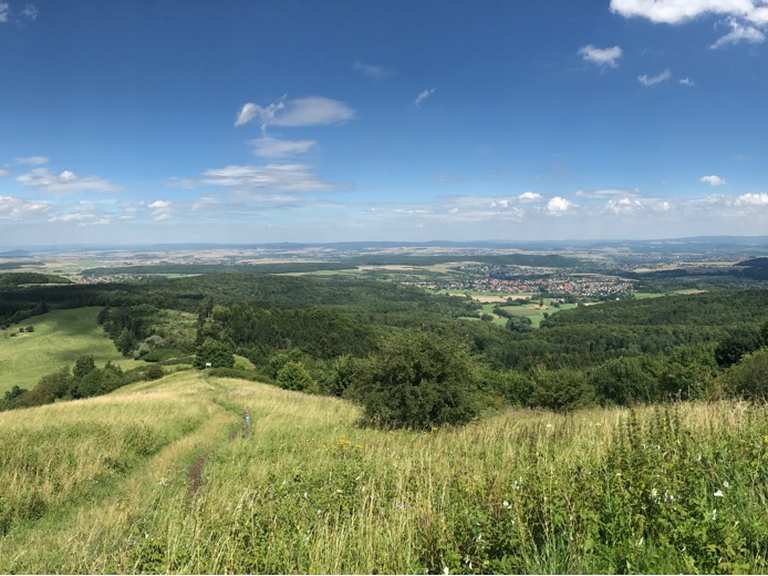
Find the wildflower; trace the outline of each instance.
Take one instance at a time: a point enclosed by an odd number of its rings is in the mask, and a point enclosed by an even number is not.
[[[658,492],[656,488],[652,488],[650,493],[652,498],[656,499],[658,495]]]
[[[730,486],[729,482],[726,480],[724,480],[723,483],[724,488],[728,489]]]
[[[717,516],[717,509],[713,509],[710,515],[710,519],[713,521],[716,520]]]
[[[502,504],[503,508],[508,509],[511,507],[510,501],[504,500]]]
[[[341,489],[337,489],[336,492],[337,494],[341,494],[343,491]]]
[[[443,574],[446,575],[450,574],[450,571],[448,567],[446,565],[443,569]]]
[[[713,494],[714,497],[723,497],[724,495],[725,494],[721,491],[723,490],[717,489]]]
[[[306,499],[308,499],[308,493],[306,492],[304,492],[303,497]]]

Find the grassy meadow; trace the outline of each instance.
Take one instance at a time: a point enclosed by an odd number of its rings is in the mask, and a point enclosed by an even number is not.
[[[768,523],[765,512],[768,489],[768,409],[740,403],[681,404],[665,408],[593,409],[566,415],[510,409],[460,429],[443,429],[427,433],[360,428],[358,408],[343,400],[285,391],[276,387],[186,371],[149,383],[134,384],[103,397],[0,413],[0,444],[11,449],[0,451],[0,572],[262,572],[275,573],[398,572],[764,572],[768,567]],[[242,415],[247,408],[254,419],[249,435],[243,427]]]
[[[84,307],[75,309],[57,310],[27,319],[4,330],[0,330],[0,394],[15,385],[25,388],[32,388],[41,377],[73,363],[81,355],[92,355],[98,364],[111,361],[127,369],[141,363],[123,357],[97,323],[96,319],[100,308],[96,307]],[[19,333],[19,329],[32,326],[35,332]]]

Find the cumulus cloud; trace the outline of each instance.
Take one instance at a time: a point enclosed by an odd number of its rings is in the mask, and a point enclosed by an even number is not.
[[[708,175],[700,177],[700,182],[708,184],[713,187],[718,187],[723,185],[726,183],[725,179],[717,175]]]
[[[302,154],[307,152],[316,145],[316,141],[312,140],[287,140],[274,138],[268,136],[264,136],[250,141],[254,155],[265,158],[280,158]]]
[[[46,203],[42,202],[35,202],[22,199],[17,197],[7,196],[0,196],[0,218],[7,219],[15,219],[33,216],[47,212],[50,206]]]
[[[731,31],[718,39],[709,47],[712,49],[718,49],[727,46],[744,42],[752,44],[760,44],[766,41],[766,34],[756,27],[751,25],[745,25],[740,23],[733,18],[729,23]]]
[[[564,198],[560,196],[555,196],[548,201],[546,205],[546,210],[549,214],[556,215],[563,214],[576,207],[576,205]]]
[[[368,78],[376,80],[384,79],[392,75],[392,71],[384,66],[370,64],[357,61],[352,66],[354,71]]]
[[[433,95],[437,90],[433,88],[431,89],[426,89],[420,92],[415,98],[414,103],[416,106],[420,106]]]
[[[763,0],[611,0],[610,7],[612,11],[626,17],[642,17],[656,23],[679,24],[699,17],[708,14],[739,17],[757,23],[768,23],[768,7]]]
[[[748,193],[740,196],[736,199],[735,203],[737,206],[758,207],[768,207],[768,193]]]
[[[542,199],[542,195],[538,193],[528,191],[520,194],[517,198],[520,202],[527,203],[532,202],[536,202]]]
[[[235,122],[235,126],[241,126],[256,120],[264,130],[269,126],[298,127],[337,124],[345,122],[355,117],[355,111],[344,102],[323,97],[311,97],[292,99],[283,98],[264,107],[250,102],[243,105]]]
[[[622,47],[616,46],[605,48],[598,48],[590,44],[580,48],[579,53],[583,60],[599,66],[614,68],[618,66],[619,61],[623,55]]]
[[[16,158],[15,163],[21,165],[30,165],[37,166],[46,164],[50,161],[47,157],[43,156],[30,156],[28,157],[24,157]]]
[[[19,176],[15,179],[24,186],[51,193],[84,192],[90,191],[103,192],[113,192],[119,190],[117,186],[105,179],[94,176],[88,176],[82,177],[69,170],[62,171],[57,174],[51,172],[46,168],[37,168]]]
[[[232,165],[217,169],[208,170],[204,172],[202,181],[206,184],[247,190],[260,189],[268,189],[299,192],[307,192],[324,191],[332,189],[332,185],[319,179],[308,166],[301,164],[269,164],[264,166],[244,165]]]
[[[636,17],[648,19],[653,22],[673,25],[683,23],[707,15],[727,17],[732,30],[710,46],[714,49],[741,42],[762,43],[767,38],[762,30],[768,25],[768,4],[763,0],[611,0],[610,8],[613,12],[629,18]]]
[[[637,79],[640,84],[646,87],[651,87],[660,84],[669,80],[672,76],[671,72],[668,68],[662,72],[654,76],[649,76],[645,74],[638,76]]]

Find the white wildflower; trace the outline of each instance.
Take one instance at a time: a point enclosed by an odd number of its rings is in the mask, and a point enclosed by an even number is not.
[[[504,500],[502,504],[503,508],[508,509],[511,507],[510,501]]]
[[[721,491],[723,490],[717,489],[713,494],[714,497],[723,497],[724,495],[725,494]]]
[[[730,483],[726,480],[724,480],[723,483],[724,488],[728,489],[729,487],[730,489]]]

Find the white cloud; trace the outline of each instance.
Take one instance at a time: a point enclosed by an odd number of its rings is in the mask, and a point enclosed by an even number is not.
[[[9,175],[10,173],[8,170],[0,168],[0,177],[5,177]]]
[[[267,158],[281,158],[306,153],[317,144],[315,140],[286,140],[274,138],[267,136],[263,136],[250,141],[253,151],[256,156]]]
[[[280,100],[265,107],[250,102],[243,105],[234,126],[242,126],[257,119],[263,130],[270,126],[296,127],[337,124],[350,120],[355,117],[355,111],[345,103],[340,101],[322,97],[308,97],[289,100],[284,97]]]
[[[422,104],[433,95],[436,91],[436,89],[426,89],[420,92],[415,99],[413,103],[417,106],[420,106]]]
[[[602,188],[604,189],[583,190],[579,190],[576,192],[576,196],[587,198],[600,198],[621,196],[621,197],[638,195],[639,189],[619,188]]]
[[[0,2],[0,23],[7,23],[9,18],[10,10],[10,5],[6,2]]]
[[[619,60],[623,57],[623,51],[621,47],[617,46],[606,48],[598,48],[590,44],[580,48],[579,53],[583,60],[599,66],[605,66],[613,68],[617,68]]]
[[[740,42],[761,43],[767,39],[762,29],[768,26],[768,3],[764,0],[611,0],[610,6],[612,11],[628,18],[635,17],[645,18],[655,23],[672,24],[680,24],[707,15],[727,17],[732,31],[720,38],[709,47],[713,49]]]
[[[563,214],[576,207],[576,205],[564,198],[559,196],[555,196],[548,201],[546,205],[546,211],[549,213],[554,215]]]
[[[612,11],[626,17],[640,17],[645,18],[655,23],[676,24],[685,22],[707,14],[739,17],[757,23],[763,23],[768,22],[768,10],[763,0],[611,0],[610,7]]]
[[[718,49],[730,45],[737,44],[743,42],[754,44],[760,44],[766,41],[766,34],[754,26],[750,25],[744,25],[732,18],[729,23],[731,30],[730,32],[721,37],[710,46],[711,49]]]
[[[748,193],[740,196],[736,199],[735,204],[738,206],[763,207],[768,207],[768,193]]]
[[[79,226],[89,226],[110,224],[112,220],[110,217],[101,215],[87,211],[76,211],[53,216],[48,221],[53,223],[57,222],[70,223],[75,223]]]
[[[687,77],[679,79],[679,84],[687,87],[692,88],[696,86],[696,85],[695,81]]]
[[[529,191],[520,194],[517,198],[521,202],[525,203],[538,201],[542,199],[542,195],[538,193]]]
[[[325,191],[331,189],[332,185],[321,180],[314,174],[308,166],[301,164],[269,164],[264,166],[244,165],[232,165],[217,169],[208,170],[204,172],[202,181],[206,184],[227,187],[240,188],[244,190],[263,189],[269,189],[298,192]]]
[[[671,71],[667,69],[662,72],[654,76],[649,76],[645,74],[638,76],[637,79],[639,83],[646,87],[651,87],[667,81],[672,77]]]
[[[172,210],[173,206],[172,202],[165,200],[155,200],[147,206],[152,212],[152,219],[158,222],[166,220],[170,218],[172,214]]]
[[[623,197],[625,198],[611,199],[606,203],[606,209],[611,212],[618,215],[632,213],[643,208],[643,203],[639,199],[628,197]]]
[[[37,166],[47,164],[49,160],[44,156],[32,156],[26,157],[16,158],[15,163],[22,165],[33,165]]]
[[[28,201],[20,198],[9,196],[0,196],[0,218],[7,218],[14,219],[37,215],[46,212],[49,208],[49,204],[42,202],[38,202]]]
[[[19,176],[15,179],[24,186],[52,193],[81,192],[89,191],[104,192],[113,192],[119,190],[117,186],[107,180],[94,176],[81,177],[69,170],[65,170],[57,174],[52,173],[46,168],[37,168]]]
[[[708,184],[713,187],[718,187],[726,183],[725,179],[717,175],[708,175],[700,178],[700,182]]]
[[[386,78],[392,75],[392,71],[385,67],[378,65],[374,65],[357,61],[352,65],[353,70],[368,78],[378,80]]]

